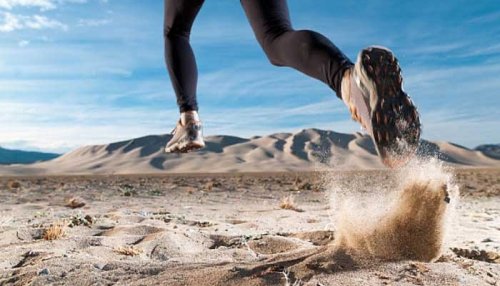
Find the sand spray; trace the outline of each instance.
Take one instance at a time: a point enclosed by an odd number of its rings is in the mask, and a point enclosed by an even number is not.
[[[433,261],[439,257],[458,202],[459,196],[458,186],[454,183],[452,174],[435,158],[416,158],[403,168],[392,173],[374,173],[371,179],[360,176],[348,181],[340,174],[329,176],[329,193],[335,235],[334,247],[356,254],[390,260],[411,259],[423,261]]]

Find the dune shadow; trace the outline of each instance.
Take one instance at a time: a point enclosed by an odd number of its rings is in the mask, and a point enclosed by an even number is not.
[[[431,157],[438,158],[439,160],[451,163],[459,164],[463,164],[463,163],[442,152],[441,151],[440,147],[436,144],[435,143],[424,140],[422,140],[419,145],[419,146],[417,150],[417,156],[425,158],[426,157]]]
[[[168,142],[172,135],[151,135],[129,140],[110,144],[104,149],[110,154],[122,148],[124,153],[132,151],[135,149],[139,149],[140,155],[141,157],[145,157],[153,154],[163,149],[167,142]]]
[[[166,158],[164,157],[156,157],[150,160],[150,165],[155,168],[160,170],[164,170],[164,166],[163,165],[166,160]]]

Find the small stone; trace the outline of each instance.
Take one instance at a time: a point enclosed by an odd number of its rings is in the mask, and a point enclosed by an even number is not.
[[[93,224],[95,221],[95,219],[89,215],[87,215],[83,218],[90,224]]]
[[[490,238],[487,238],[481,241],[481,242],[485,243],[492,242],[494,241]]]
[[[104,271],[109,271],[117,269],[116,268],[116,266],[108,263],[109,264],[106,264],[100,269]]]
[[[37,239],[41,239],[43,237],[44,229],[40,228],[33,228],[31,229],[27,228],[23,228],[25,229],[20,229],[17,233],[17,238],[21,239],[19,240],[29,241]]]
[[[39,273],[37,273],[39,276],[50,275],[50,271],[46,268],[43,269],[37,272]]]
[[[30,241],[34,238],[33,237],[31,234],[29,229],[25,228],[21,228],[17,230],[16,235],[19,240],[24,241]]]
[[[85,201],[82,198],[78,197],[72,197],[66,201],[66,207],[76,209],[76,208],[80,208],[86,205]]]
[[[104,268],[107,264],[105,263],[96,263],[95,262],[94,267],[100,270],[103,270]]]

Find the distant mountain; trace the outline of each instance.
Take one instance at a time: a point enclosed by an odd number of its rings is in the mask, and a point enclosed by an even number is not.
[[[206,141],[206,148],[198,152],[186,154],[165,154],[162,150],[172,135],[153,135],[104,145],[84,146],[61,156],[53,160],[26,166],[19,165],[0,168],[0,174],[83,174],[168,173],[205,172],[250,172],[289,171],[312,170],[326,168],[359,169],[369,169],[384,168],[378,157],[370,137],[360,134],[346,134],[316,129],[306,129],[296,133],[280,133],[259,137],[243,138],[231,136],[207,136]],[[473,150],[449,142],[432,142],[423,140],[419,153],[426,155],[430,155],[457,166],[471,166],[500,167],[500,159],[488,148]]]
[[[475,150],[479,151],[492,158],[499,159],[500,161],[500,144],[490,144],[488,145],[481,145],[475,148]]]
[[[11,150],[0,147],[0,164],[4,165],[13,164],[29,164],[37,162],[45,161],[54,159],[61,155],[52,153],[33,152],[29,151]]]

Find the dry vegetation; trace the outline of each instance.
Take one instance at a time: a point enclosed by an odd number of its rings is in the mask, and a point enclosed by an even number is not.
[[[43,239],[48,240],[50,241],[55,240],[62,238],[65,234],[64,228],[63,224],[59,223],[55,223],[57,224],[53,224],[49,227],[45,229],[43,235]]]
[[[21,186],[20,182],[14,180],[10,180],[9,182],[8,180],[7,187],[12,190],[13,189],[17,189],[21,187]]]
[[[290,195],[283,198],[282,199],[280,203],[280,208],[283,209],[293,210],[299,212],[303,212],[303,210],[298,207],[295,202],[293,195]]]
[[[143,251],[143,250],[137,247],[133,246],[120,246],[115,248],[114,247],[113,251],[119,254],[129,256],[136,256],[142,253]]]

